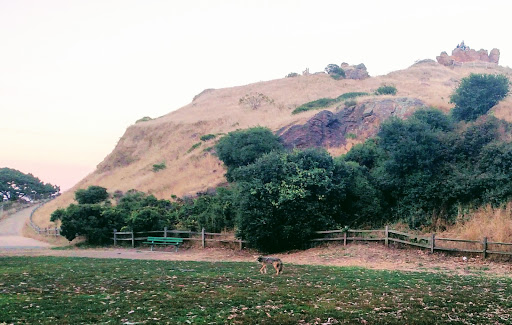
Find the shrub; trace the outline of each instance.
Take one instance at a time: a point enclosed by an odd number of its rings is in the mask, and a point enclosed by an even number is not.
[[[213,134],[207,134],[200,137],[201,142],[202,141],[207,141],[215,138],[217,136]]]
[[[264,154],[276,150],[282,150],[282,145],[277,136],[273,134],[271,130],[261,127],[256,127],[245,130],[239,130],[228,133],[228,134],[220,139],[215,148],[219,159],[222,160],[228,169],[227,177],[229,178],[231,173],[235,168],[253,163],[258,158]]]
[[[75,200],[80,204],[96,204],[104,202],[109,199],[109,194],[105,188],[98,186],[90,186],[86,189],[80,189],[75,192]]]
[[[335,64],[330,64],[325,68],[325,72],[329,74],[332,78],[337,80],[343,78],[345,78],[345,73],[343,69],[339,66]]]
[[[261,93],[255,93],[253,94],[247,94],[243,97],[239,99],[239,105],[244,105],[254,110],[255,109],[259,108],[263,103],[272,104],[274,103],[274,100],[267,96]]]
[[[136,123],[148,121],[152,120],[152,118],[148,116],[146,116],[136,121]]]
[[[158,164],[154,164],[153,167],[153,172],[157,172],[166,168],[166,163],[164,162],[162,162]]]
[[[309,102],[298,107],[293,111],[292,110],[292,114],[296,114],[302,112],[316,109],[326,107],[336,102],[336,100],[335,99],[327,98],[320,98],[320,99],[310,102]]]
[[[347,133],[345,136],[346,138],[351,139],[355,139],[357,138],[356,134],[352,133]]]
[[[396,95],[397,90],[395,86],[391,85],[382,85],[384,86],[380,86],[375,92],[376,95]]]
[[[369,93],[365,92],[349,92],[341,95],[336,98],[336,101],[340,101],[348,99],[351,99],[362,96],[366,96],[370,95]]]
[[[452,111],[452,116],[457,120],[471,121],[475,120],[480,116],[485,114],[500,101],[508,95],[509,91],[509,79],[504,75],[476,74],[471,74],[469,77],[463,78],[459,86],[450,98],[450,102],[455,104],[455,108]]]
[[[191,146],[187,152],[188,153],[192,152],[194,150],[200,146],[201,146],[202,142],[198,142]]]
[[[287,76],[286,74],[286,78],[291,78],[300,76],[298,75],[300,74],[293,72],[289,73]]]

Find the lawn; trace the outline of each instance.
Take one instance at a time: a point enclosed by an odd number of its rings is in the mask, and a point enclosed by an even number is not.
[[[512,324],[512,279],[476,276],[462,276],[421,272],[380,271],[361,268],[291,265],[285,265],[283,275],[259,274],[257,263],[212,262],[188,262],[52,257],[1,257],[0,262],[0,323],[87,324],[96,323],[137,324],[310,324],[330,322],[338,324]]]

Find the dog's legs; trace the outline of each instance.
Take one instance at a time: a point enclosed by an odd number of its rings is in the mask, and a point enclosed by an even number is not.
[[[262,263],[262,268],[261,266],[260,272],[261,274],[266,273],[266,265]]]
[[[274,267],[276,271],[276,275],[279,275],[279,262],[274,262],[273,264],[273,268]]]

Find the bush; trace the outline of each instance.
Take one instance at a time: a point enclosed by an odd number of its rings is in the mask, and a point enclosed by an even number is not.
[[[215,138],[217,136],[213,134],[207,134],[200,137],[201,142],[202,141],[207,141]]]
[[[279,151],[283,149],[278,137],[272,133],[272,131],[263,127],[257,127],[244,130],[232,131],[220,139],[215,148],[219,159],[225,164],[228,169],[228,173],[226,175],[229,179],[232,171],[236,168],[241,166],[245,166],[252,163],[264,154],[275,150]]]
[[[239,99],[239,105],[243,105],[248,107],[254,110],[258,108],[263,104],[265,103],[269,104],[273,104],[274,100],[267,96],[262,93],[256,93],[252,94],[247,94],[243,97]]]
[[[201,146],[202,142],[198,142],[191,146],[187,152],[188,153],[192,152],[194,150],[200,146]]]
[[[325,72],[331,76],[334,79],[338,80],[342,78],[345,78],[345,73],[343,69],[339,66],[335,64],[330,64],[325,68]]]
[[[292,72],[290,73],[284,77],[289,78],[298,77],[299,75],[298,73]]]
[[[161,162],[163,163],[155,164],[153,166],[153,172],[157,172],[166,168],[166,164],[165,162]]]
[[[136,121],[136,123],[138,123],[152,120],[152,118],[148,116],[146,116]]]
[[[344,102],[345,109],[346,108],[352,107],[357,105],[357,101],[355,100],[348,100]]]
[[[382,85],[384,86],[380,86],[375,92],[376,95],[396,95],[397,90],[395,86],[391,85]]]
[[[293,114],[301,113],[301,112],[327,107],[335,103],[343,101],[347,99],[355,98],[361,96],[366,96],[370,94],[363,92],[348,92],[350,93],[345,93],[341,95],[334,99],[330,98],[321,98],[317,100],[304,104],[296,108],[292,113]]]
[[[471,121],[475,120],[480,116],[485,114],[500,101],[508,95],[509,91],[509,79],[504,75],[476,74],[471,74],[469,77],[463,78],[459,86],[450,98],[450,103],[456,104],[452,112],[452,116],[459,121]]]
[[[109,194],[105,188],[98,186],[90,186],[86,189],[80,189],[75,192],[75,200],[80,204],[96,204],[101,203],[109,199]]]

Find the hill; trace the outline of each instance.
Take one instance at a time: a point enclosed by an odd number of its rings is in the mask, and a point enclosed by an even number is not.
[[[377,116],[382,109],[376,103],[385,99],[401,98],[406,102],[419,102],[448,112],[452,107],[448,99],[461,79],[472,73],[498,73],[512,76],[512,69],[488,63],[483,64],[475,63],[452,67],[448,67],[426,59],[406,69],[393,72],[387,75],[358,80],[347,79],[335,80],[326,74],[315,74],[255,83],[249,85],[216,90],[209,89],[196,96],[192,102],[178,110],[156,119],[145,119],[129,127],[113,151],[98,165],[96,170],[60,197],[39,210],[35,217],[36,222],[42,226],[48,225],[51,212],[72,202],[74,190],[94,185],[106,187],[111,192],[135,189],[153,194],[159,198],[168,198],[172,195],[193,195],[197,192],[225,183],[223,164],[209,150],[221,135],[234,130],[258,126],[264,126],[282,134],[293,126],[304,125],[320,111],[308,111],[292,115],[293,110],[302,104],[322,98],[334,98],[348,92],[366,92],[372,94],[380,85],[391,84],[398,89],[396,96],[377,96],[371,95],[357,98],[357,108],[372,106]],[[345,153],[355,143],[361,142],[377,128],[382,118],[377,118],[359,133],[345,141],[330,141],[321,143],[334,155]],[[493,109],[493,115],[511,122],[512,98],[508,98]],[[244,104],[242,99],[261,96],[266,97],[256,109]],[[418,105],[401,106],[400,116],[408,116]],[[343,109],[338,104],[325,109],[335,113]],[[216,138],[202,141],[201,137],[212,133]],[[161,170],[154,171],[154,165],[161,165]]]

